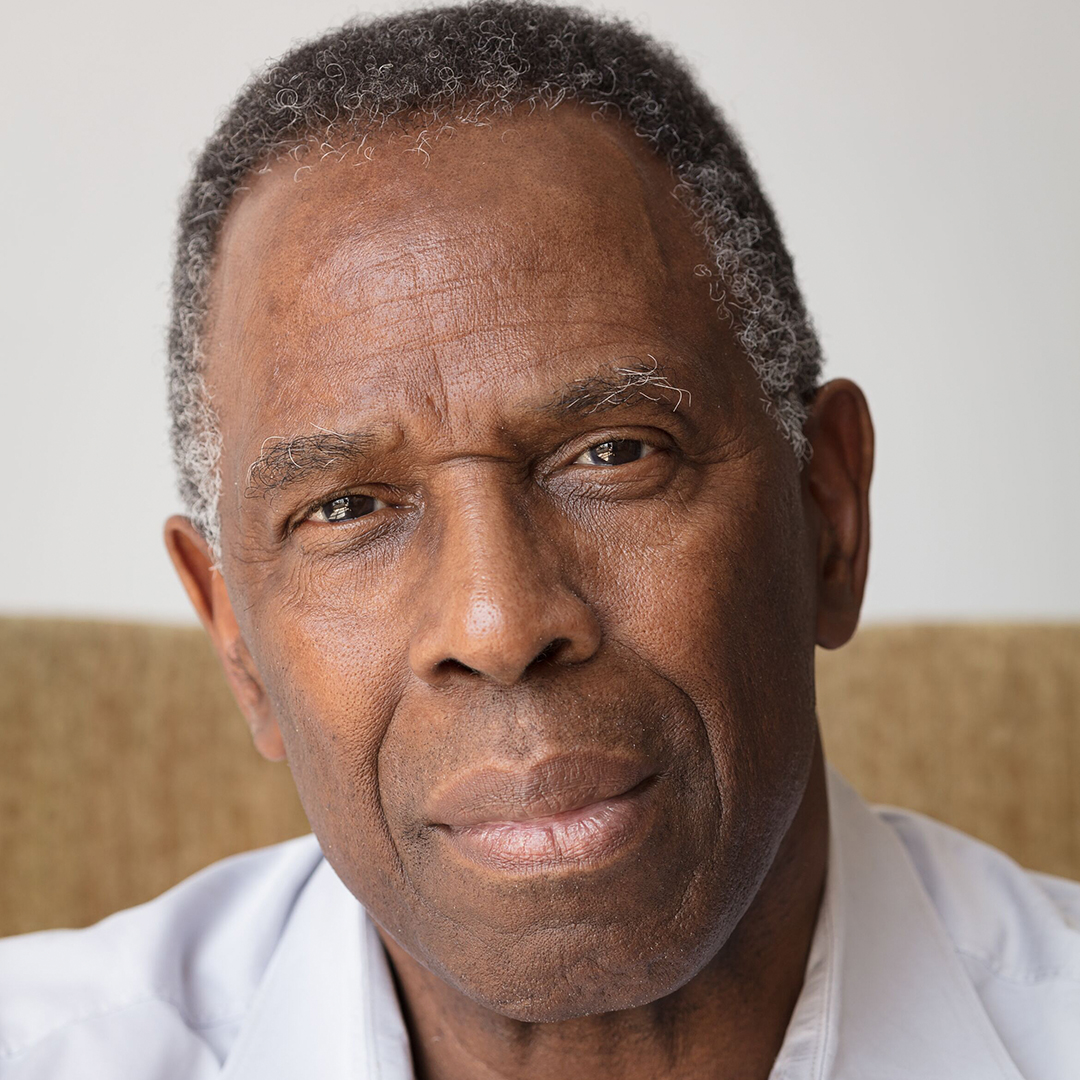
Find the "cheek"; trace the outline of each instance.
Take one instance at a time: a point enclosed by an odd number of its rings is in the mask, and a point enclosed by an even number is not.
[[[395,848],[384,818],[379,787],[378,753],[401,695],[400,657],[405,647],[401,628],[386,614],[394,609],[393,597],[374,595],[356,581],[327,576],[316,581],[314,572],[281,588],[264,590],[277,602],[250,609],[254,628],[250,644],[285,744],[287,757],[305,812],[332,864],[337,852],[345,852],[388,877],[397,877]]]
[[[602,547],[591,562],[593,576],[587,587],[605,612],[610,630],[698,701],[706,701],[719,689],[753,675],[755,696],[775,688],[763,675],[790,675],[798,668],[802,682],[813,654],[813,582],[802,533],[802,503],[796,475],[789,484],[775,479],[784,472],[767,459],[743,475],[719,475],[709,479],[686,507],[658,506],[655,514],[630,516],[607,534],[618,539]]]
[[[593,585],[607,611],[613,639],[689,696],[702,720],[720,791],[745,802],[746,819],[776,820],[777,803],[789,804],[803,786],[815,747],[813,566],[807,558],[797,472],[786,479],[783,467],[767,458],[740,476],[723,476],[705,487],[692,503],[657,520],[619,531],[620,539],[596,563],[608,570]]]

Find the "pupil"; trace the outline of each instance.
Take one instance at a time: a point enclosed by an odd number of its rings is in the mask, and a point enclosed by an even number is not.
[[[595,464],[618,465],[637,460],[640,456],[640,442],[636,440],[613,440],[597,445],[591,449],[590,454]]]

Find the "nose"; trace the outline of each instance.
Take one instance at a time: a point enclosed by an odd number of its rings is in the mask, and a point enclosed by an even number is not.
[[[479,678],[508,688],[518,682],[543,661],[571,664],[587,661],[599,648],[601,633],[596,616],[565,579],[565,562],[521,506],[495,482],[462,485],[452,498],[440,500],[438,540],[432,549],[434,563],[425,583],[421,617],[411,641],[409,661],[414,674],[433,687],[466,678]]]

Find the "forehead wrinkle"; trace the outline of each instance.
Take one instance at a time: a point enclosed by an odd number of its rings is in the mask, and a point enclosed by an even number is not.
[[[482,199],[473,189],[479,181],[458,163],[457,138],[437,155],[437,164],[429,169],[390,155],[378,160],[378,173],[330,160],[319,163],[296,181],[291,170],[258,176],[231,211],[223,234],[217,286],[233,276],[233,288],[249,294],[266,272],[261,306],[278,306],[295,296],[295,289],[273,290],[283,263],[292,263],[294,277],[307,278],[317,293],[357,292],[357,279],[386,269],[415,287],[461,276],[479,261],[490,267],[494,253],[504,272],[541,272],[545,264],[573,273],[578,260],[567,259],[565,243],[552,244],[553,264],[538,243],[521,243],[514,225],[524,223],[536,239],[535,200],[521,200],[517,183],[535,183],[540,169],[546,173],[542,225],[574,240],[571,250],[581,250],[583,237],[598,242],[641,281],[662,292],[670,287],[672,261],[666,234],[674,223],[691,238],[690,220],[672,220],[670,170],[611,120],[597,120],[571,109],[543,117],[511,118],[500,124],[518,132],[530,124],[540,132],[514,148],[502,165],[515,174],[481,183]],[[250,248],[239,275],[229,275],[230,249],[239,228]],[[488,132],[469,130],[466,142],[496,155],[508,149]],[[548,177],[552,149],[565,151],[561,185],[552,185]],[[470,182],[469,199],[455,197],[454,180]],[[611,230],[612,216],[626,227]]]
[[[494,368],[505,388],[512,381],[531,388],[526,401],[536,402],[538,389],[544,403],[579,398],[583,407],[594,387],[598,396],[628,389],[629,381],[649,393],[665,388],[681,401],[679,378],[655,364],[654,354],[678,352],[696,374],[702,366],[694,349],[676,346],[672,340],[662,341],[649,332],[628,335],[623,324],[597,322],[590,342],[560,340],[555,334],[546,342],[533,341],[529,325],[501,325],[456,335],[443,346],[424,334],[413,340],[398,337],[393,346],[377,350],[376,370],[369,370],[370,358],[355,354],[326,359],[316,382],[303,376],[275,399],[281,407],[277,415],[303,418],[313,404],[335,400],[367,412],[374,408],[380,419],[404,406],[409,411],[423,411],[435,399],[441,403],[437,412],[445,424],[469,405],[482,405],[491,397],[485,390]],[[566,382],[553,394],[544,392],[545,368],[575,368],[582,360],[585,373]],[[253,436],[275,421],[255,404]],[[475,371],[470,358],[482,355],[485,371]],[[591,372],[599,356],[607,361],[598,375]],[[323,412],[322,422],[334,424],[332,417]],[[274,460],[281,462],[284,456],[273,449]],[[491,403],[499,404],[498,393]]]
[[[366,351],[397,352],[417,347],[477,343],[486,348],[493,343],[505,349],[505,336],[534,336],[538,317],[545,308],[559,307],[558,318],[546,328],[559,334],[569,315],[573,333],[614,339],[624,351],[628,337],[654,337],[658,325],[666,322],[662,291],[647,287],[635,276],[604,281],[591,275],[573,281],[575,267],[545,266],[528,273],[525,260],[517,259],[514,270],[495,270],[508,286],[483,296],[476,295],[478,287],[490,283],[492,275],[477,272],[422,289],[377,292],[363,299],[354,296],[352,306],[321,310],[313,321],[287,321],[280,329],[274,378],[291,352],[298,356],[319,354],[323,370],[354,367]],[[250,340],[238,341],[235,356],[240,368],[255,376],[265,363],[263,351]],[[527,289],[510,287],[511,274],[524,279]],[[354,335],[359,348],[341,348],[341,341]],[[528,343],[527,352],[535,352],[535,344]],[[598,314],[610,310],[610,319]],[[355,331],[349,324],[358,319]]]
[[[584,134],[594,145],[581,148],[583,131],[570,131],[567,113],[544,119],[538,143],[526,142],[495,170],[515,173],[482,186],[480,195],[471,190],[478,182],[472,177],[469,199],[455,198],[452,189],[458,177],[454,146],[445,148],[432,168],[421,170],[390,158],[376,175],[333,161],[321,163],[297,183],[278,181],[266,204],[263,226],[276,235],[275,248],[313,243],[324,252],[308,263],[320,289],[353,290],[359,272],[400,274],[416,285],[458,276],[478,250],[490,266],[493,251],[510,258],[498,260],[508,272],[517,268],[539,272],[546,259],[539,243],[521,244],[515,225],[535,226],[535,200],[520,201],[518,184],[535,183],[540,169],[550,169],[550,152],[543,153],[545,142],[572,149],[562,170],[563,184],[554,184],[546,177],[542,225],[572,236],[579,249],[583,237],[611,249],[610,254],[638,266],[648,262],[648,277],[667,271],[660,215],[651,204],[663,200],[664,185],[656,184],[658,162],[642,160],[643,149],[626,146],[611,121],[585,120]],[[296,189],[314,182],[324,184],[306,199]],[[553,256],[565,267],[564,245],[554,244]],[[624,221],[633,218],[624,229],[610,230],[611,217]],[[498,152],[506,149],[488,139],[487,146]],[[337,204],[335,213],[327,215],[327,201]],[[528,121],[504,121],[512,127]]]
[[[375,389],[401,385],[402,378],[413,374],[422,377],[438,365],[447,369],[441,375],[452,384],[468,378],[469,357],[482,355],[508,368],[534,368],[543,358],[585,353],[593,356],[644,358],[651,352],[690,354],[697,357],[700,352],[692,340],[665,327],[656,313],[633,304],[633,316],[622,317],[589,304],[569,325],[554,321],[538,327],[532,309],[511,301],[497,301],[490,310],[471,307],[465,318],[455,319],[455,308],[442,315],[437,306],[397,300],[376,329],[359,313],[343,313],[285,336],[271,358],[259,348],[236,359],[255,378],[259,370],[274,368],[274,386],[260,392],[255,382],[239,380],[239,399],[291,407],[330,392],[341,394],[347,384]],[[319,356],[316,369],[304,363],[306,357]]]
[[[564,233],[533,234],[523,243],[519,228],[510,228],[504,236],[487,228],[470,234],[428,239],[421,251],[385,250],[390,241],[386,236],[359,241],[348,238],[325,258],[311,265],[298,288],[286,290],[275,301],[275,308],[283,313],[291,309],[302,315],[314,304],[323,320],[343,314],[375,316],[398,307],[436,310],[443,300],[460,313],[463,301],[472,315],[483,317],[489,309],[531,307],[539,303],[603,297],[605,301],[661,309],[669,287],[670,268],[657,258],[629,258],[627,253],[582,241],[593,253],[587,261],[567,255],[582,248],[569,245]],[[601,273],[601,258],[610,272]]]
[[[558,305],[561,314],[572,306],[574,327],[582,329],[609,326],[631,333],[635,330],[628,314],[633,311],[640,326],[654,331],[665,315],[658,299],[633,287],[633,283],[557,282],[552,279],[561,272],[553,269],[542,275],[530,275],[528,294],[507,286],[491,296],[478,296],[478,288],[491,283],[492,274],[464,277],[419,291],[380,295],[332,312],[321,312],[317,324],[309,329],[317,335],[328,328],[347,325],[350,320],[369,320],[377,316],[378,322],[364,322],[357,330],[367,342],[381,341],[382,346],[411,343],[431,334],[435,328],[441,327],[447,336],[461,337],[501,330],[533,330],[544,306]],[[589,301],[601,300],[604,307],[628,312],[612,318],[583,317],[579,310],[593,310]]]
[[[669,167],[642,145],[621,121],[595,117],[587,110],[569,102],[556,112],[504,118],[493,127],[520,137],[508,148],[491,129],[464,128],[452,142],[439,148],[433,167],[421,167],[406,155],[382,154],[363,168],[329,157],[297,174],[293,162],[253,177],[232,205],[222,233],[221,250],[225,250],[244,220],[257,222],[258,237],[247,236],[247,242],[279,257],[299,240],[323,244],[344,229],[369,228],[369,235],[392,238],[397,252],[405,239],[416,254],[423,255],[441,242],[467,239],[457,231],[466,217],[488,227],[515,207],[520,193],[514,182],[544,179],[544,207],[557,209],[556,218],[573,220],[575,239],[584,227],[601,238],[610,236],[602,211],[610,208],[624,214],[630,208],[646,227],[626,229],[626,238],[646,239],[653,255],[665,249],[664,234],[673,222],[692,234],[692,222],[684,210],[675,223],[659,207],[681,210],[672,198],[674,178]],[[459,144],[475,150],[478,140],[485,155],[507,158],[484,172],[493,178],[487,183],[467,157],[460,163]],[[455,181],[468,181],[472,189],[467,199],[446,196]],[[561,184],[551,182],[551,156],[562,151]],[[433,221],[449,225],[444,238],[431,237]],[[337,202],[335,214],[327,214],[326,199]],[[429,224],[418,230],[417,219]],[[520,244],[510,248],[520,255]]]

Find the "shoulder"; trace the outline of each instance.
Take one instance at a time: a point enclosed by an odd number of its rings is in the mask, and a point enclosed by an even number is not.
[[[309,836],[229,858],[201,871],[149,903],[118,913],[87,929],[47,931],[0,940],[0,1077],[25,1074],[15,1068],[19,1062],[42,1054],[51,1061],[65,1043],[93,1044],[96,1030],[109,1045],[123,1045],[118,1032],[130,1024],[132,1037],[127,1050],[137,1059],[139,1034],[146,1033],[148,1045],[219,1062],[222,1040],[240,1022],[252,999],[298,895],[322,858],[315,837]],[[25,1075],[67,1075],[65,1071],[33,1069]],[[170,1075],[204,1075],[194,1068],[185,1073],[170,1071]],[[126,1062],[122,1075],[139,1075]]]
[[[1080,1053],[1080,883],[1026,870],[1002,852],[966,834],[916,813],[879,807],[877,812],[899,835],[953,945],[994,1024],[1027,1077],[1056,1076],[1061,1062],[1074,1062]]]

